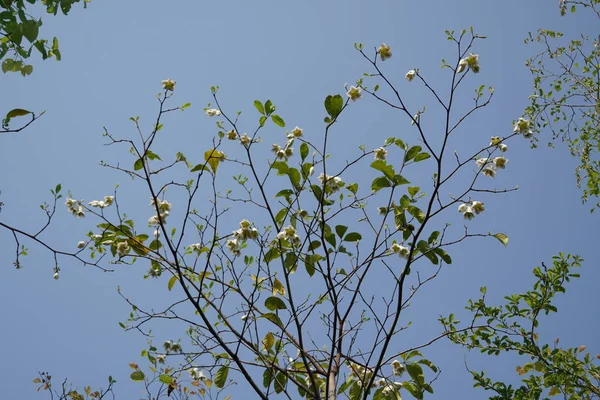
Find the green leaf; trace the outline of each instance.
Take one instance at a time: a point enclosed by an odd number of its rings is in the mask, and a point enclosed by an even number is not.
[[[309,145],[308,147],[307,143],[302,143],[300,147],[300,153],[302,161],[304,161],[308,155],[309,151]]]
[[[419,162],[427,159],[431,157],[429,153],[424,152],[417,154],[417,155],[414,159],[415,162]]]
[[[225,365],[219,369],[215,375],[214,382],[215,386],[220,389],[224,387],[227,380],[229,370],[229,366]]]
[[[131,373],[130,377],[132,380],[137,382],[142,381],[145,379],[145,375],[142,371],[138,370]]]
[[[343,238],[348,228],[347,226],[341,225],[337,225],[335,228],[336,234],[337,232],[338,237]]]
[[[31,65],[25,65],[20,71],[23,77],[24,76],[31,75],[31,74],[33,71],[33,66]]]
[[[395,172],[392,166],[388,164],[383,160],[376,160],[371,164],[371,168],[383,172],[384,175],[389,179],[393,181],[395,176]]]
[[[213,173],[216,173],[216,171],[220,162],[222,162],[225,158],[225,154],[222,152],[216,149],[212,149],[207,151],[204,153],[204,158],[205,160],[211,168]]]
[[[348,395],[349,396],[349,400],[359,400],[362,396],[362,388],[359,383],[358,381],[355,381],[350,388]]]
[[[288,173],[289,178],[294,188],[299,189],[300,187],[300,182],[301,176],[299,171],[295,168],[289,168]]]
[[[502,233],[497,233],[492,236],[496,238],[504,245],[507,246],[509,241],[509,237],[506,235]]]
[[[287,163],[279,161],[275,162],[274,161],[271,165],[271,168],[275,169],[278,173],[278,175],[284,175],[288,174],[289,168],[287,164]]]
[[[136,160],[134,164],[134,170],[140,170],[144,167],[144,163],[142,158],[140,158]]]
[[[405,155],[404,161],[407,162],[416,157],[422,149],[421,146],[414,146],[410,148]]]
[[[271,311],[287,309],[287,307],[284,302],[279,298],[274,296],[270,296],[272,297],[268,297],[265,301],[264,304],[267,309]]]
[[[168,282],[168,290],[171,291],[175,284],[178,280],[178,278],[175,274],[174,276],[172,276]]]
[[[265,115],[265,110],[263,104],[259,100],[255,100],[254,103],[255,108],[262,114]]]
[[[285,390],[285,388],[287,381],[287,375],[282,372],[278,372],[275,378],[274,384],[274,388],[275,392],[279,394]]]
[[[25,36],[29,42],[33,43],[37,38],[39,30],[39,27],[37,21],[33,20],[29,20],[24,22],[19,26],[24,37]]]
[[[406,364],[406,369],[409,374],[414,381],[419,384],[421,384],[425,382],[424,375],[422,368],[419,364],[414,363],[412,364]]]
[[[271,118],[274,123],[280,127],[285,127],[285,123],[283,119],[278,115],[277,114],[273,114],[272,116],[271,114]]]
[[[422,210],[417,207],[413,206],[409,206],[407,209],[408,212],[420,222],[418,223],[423,223],[423,222],[425,218],[425,214]]]
[[[346,242],[355,242],[361,240],[362,238],[361,234],[357,232],[350,232],[343,240]]]
[[[420,188],[421,187],[411,186],[413,187],[408,187],[408,193],[409,193],[411,197],[413,197],[419,192]]]
[[[24,109],[20,109],[18,108],[12,110],[7,113],[6,118],[13,118],[21,116],[24,116],[29,114],[33,114],[32,112]]]
[[[328,95],[325,100],[325,107],[327,112],[331,118],[331,120],[335,119],[341,111],[343,107],[344,101],[341,95],[337,94],[338,95]]]
[[[161,374],[159,377],[159,381],[167,385],[170,385],[172,382],[173,384],[174,379],[172,376],[164,374]]]
[[[268,250],[264,257],[264,261],[267,263],[268,263],[274,259],[278,258],[280,256],[280,252],[275,248],[272,248]]]
[[[265,369],[264,373],[263,374],[263,386],[266,388],[270,385],[273,379],[273,370],[271,369]]]
[[[280,319],[276,314],[272,313],[266,313],[261,316],[261,318],[264,318],[270,321],[280,328],[283,328],[283,324]]]
[[[382,189],[382,188],[391,187],[391,183],[385,176],[381,176],[376,178],[372,181],[371,188],[373,192],[376,192]]]
[[[439,237],[440,233],[439,231],[433,231],[430,235],[427,241],[430,244],[434,243],[437,239]]]

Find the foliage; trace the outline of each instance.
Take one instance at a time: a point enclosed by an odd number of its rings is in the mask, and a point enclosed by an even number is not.
[[[28,7],[32,6],[45,7],[47,13],[56,15],[60,12],[66,16],[74,4],[83,1],[84,8],[90,0],[0,0],[0,56],[2,73],[13,72],[19,72],[23,76],[29,76],[33,71],[33,65],[27,63],[34,49],[45,59],[54,57],[57,61],[61,59],[61,53],[59,49],[59,42],[57,38],[47,39],[40,38],[39,31],[43,24],[41,18],[37,18],[29,13]],[[44,113],[37,115],[30,111],[22,109],[13,109],[7,113],[6,117],[2,120],[2,126],[0,133],[18,132],[24,129]],[[30,115],[32,120],[17,129],[10,129],[9,124],[12,118],[18,117]]]
[[[541,134],[544,129],[550,129],[553,141],[558,139],[567,142],[572,155],[579,158],[579,165],[576,170],[577,185],[583,188],[582,200],[586,201],[592,197],[600,196],[600,113],[600,36],[591,38],[583,35],[577,38],[567,40],[561,32],[545,29],[539,29],[536,35],[530,33],[526,43],[541,45],[544,50],[528,60],[527,64],[533,76],[533,92],[530,98],[531,102],[524,112],[526,116],[535,122],[534,131]],[[574,13],[578,5],[588,12],[600,22],[600,0],[586,0],[584,1],[560,1],[561,16],[567,14],[567,10]],[[600,202],[594,206],[600,207]]]
[[[425,106],[412,110],[380,63],[393,55],[390,47],[384,44],[368,53],[360,43],[354,46],[372,70],[341,94],[327,95],[323,130],[313,142],[300,126],[287,130],[271,148],[272,156],[265,160],[262,135],[270,137],[288,125],[271,100],[253,102],[257,120],[242,120],[240,112],[232,113],[218,100],[219,87],[211,87],[213,102],[203,109],[207,117],[216,119],[216,134],[199,156],[181,153],[162,155],[158,144],[166,132],[165,115],[188,109],[190,104],[169,108],[177,82],[162,80],[163,92],[158,94],[158,112],[150,132],[142,130],[139,117],[132,117],[135,138],[118,137],[106,129],[104,134],[110,146],[126,146],[132,160],[101,163],[104,167],[124,173],[148,192],[136,202],[150,201],[149,220],[135,218],[141,207],[127,211],[116,188],[112,194],[85,204],[70,192],[64,202],[72,216],[98,221],[74,252],[56,250],[45,239],[63,192],[60,184],[52,191],[53,203],[43,205],[47,221],[37,233],[29,233],[0,222],[15,237],[17,268],[26,252],[20,238],[43,245],[54,256],[54,279],[60,279],[60,259],[68,257],[106,270],[139,262],[148,267],[145,278],[164,281],[163,305],[149,308],[119,292],[133,310],[121,327],[145,333],[150,339],[142,354],[146,366],[131,363],[131,380],[141,383],[153,397],[208,398],[225,395],[233,384],[243,382],[258,398],[267,399],[276,395],[307,398],[398,399],[405,395],[420,399],[432,392],[439,370],[425,354],[427,347],[447,334],[426,338],[422,345],[406,346],[401,335],[412,323],[402,316],[423,287],[437,277],[442,267],[453,262],[448,250],[455,244],[474,238],[495,238],[506,246],[509,237],[501,233],[473,231],[466,226],[455,229],[439,219],[456,219],[471,220],[485,211],[483,197],[515,190],[490,188],[490,179],[506,167],[507,140],[528,131],[528,121],[518,123],[514,132],[504,137],[493,137],[459,152],[451,150],[452,143],[462,141],[457,128],[473,114],[490,103],[494,90],[477,83],[472,105],[463,112],[455,111],[456,97],[471,76],[474,80],[481,67],[478,55],[471,52],[476,41],[484,38],[471,31],[445,32],[458,53],[456,60],[441,62],[450,84],[447,95],[441,95],[416,68],[405,73],[407,84],[418,84],[429,93],[445,124],[440,135],[425,133]],[[350,136],[336,128],[341,118],[348,118],[366,97],[397,112],[404,123],[399,129],[412,131],[414,139],[391,137],[374,150],[360,144],[355,154],[340,155],[329,147],[336,134]],[[187,340],[159,340],[148,333],[160,319],[182,326]],[[432,184],[428,194],[419,181],[425,172]],[[223,183],[223,175],[234,171],[233,188]]]
[[[518,387],[502,382],[497,382],[486,376],[486,371],[471,372],[476,386],[496,393],[489,399],[498,400],[527,400],[559,395],[566,399],[600,399],[600,355],[593,357],[585,351],[586,346],[565,349],[558,347],[559,339],[555,340],[553,345],[540,343],[538,331],[541,316],[558,311],[553,302],[555,296],[566,291],[565,284],[580,275],[573,270],[579,267],[583,260],[576,256],[562,254],[553,258],[553,266],[547,267],[543,262],[541,267],[534,268],[533,274],[537,279],[532,289],[524,293],[510,295],[505,297],[506,303],[501,306],[491,306],[486,301],[486,287],[481,287],[481,297],[475,301],[471,300],[466,308],[473,313],[472,325],[479,321],[485,321],[483,326],[467,330],[459,330],[459,321],[452,315],[440,319],[450,340],[471,349],[478,349],[483,353],[493,356],[508,352],[527,356],[527,361],[521,366],[517,366],[516,371],[523,383]]]

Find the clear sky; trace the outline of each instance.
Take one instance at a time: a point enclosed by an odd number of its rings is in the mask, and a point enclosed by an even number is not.
[[[137,198],[128,178],[97,166],[100,160],[126,159],[128,153],[104,146],[103,127],[122,136],[135,134],[128,117],[140,115],[147,129],[153,122],[161,79],[171,78],[177,81],[174,104],[192,103],[192,107],[165,120],[173,141],[164,140],[165,154],[180,150],[199,159],[217,130],[201,109],[211,100],[209,86],[220,85],[220,99],[231,111],[243,110],[251,127],[255,117],[252,100],[271,98],[290,126],[300,125],[314,138],[323,130],[323,100],[327,94],[342,93],[345,83],[352,84],[369,67],[352,46],[357,41],[372,49],[383,42],[392,46],[393,58],[383,64],[415,109],[427,103],[432,128],[437,115],[433,101],[416,81],[408,85],[403,78],[405,72],[416,67],[436,84],[447,83],[447,74],[439,68],[442,58],[452,59],[455,50],[443,30],[473,27],[488,38],[477,45],[482,71],[466,83],[464,99],[470,99],[470,88],[486,83],[497,90],[492,104],[467,123],[454,144],[458,150],[479,142],[485,147],[491,135],[507,136],[512,130],[511,121],[520,116],[530,94],[531,78],[524,62],[535,50],[522,44],[528,32],[543,27],[570,32],[597,33],[598,24],[581,13],[560,19],[555,1],[370,1],[284,2],[268,1],[177,2],[96,0],[85,10],[76,7],[68,17],[44,17],[43,36],[59,36],[63,61],[36,61],[32,76],[4,75],[0,111],[19,107],[37,111],[46,110],[46,115],[21,134],[0,135],[0,201],[6,203],[0,219],[33,231],[44,219],[38,207],[57,183],[88,201],[111,193],[116,182],[121,184],[124,200],[134,204]],[[574,181],[575,162],[564,148],[531,150],[524,139],[511,141],[508,167],[491,185],[498,188],[520,186],[517,192],[486,199],[487,212],[472,223],[476,228],[509,234],[511,243],[505,248],[494,240],[478,240],[455,247],[451,252],[454,262],[414,303],[422,319],[413,327],[416,338],[436,332],[436,316],[459,311],[485,284],[492,299],[527,289],[532,282],[531,269],[561,251],[581,255],[585,260],[581,279],[568,286],[568,296],[558,299],[559,314],[545,320],[542,333],[548,341],[560,336],[563,346],[587,345],[591,352],[600,352],[597,334],[600,324],[598,283],[597,218],[581,200]],[[31,382],[38,371],[49,371],[57,382],[67,377],[78,385],[104,385],[109,374],[118,379],[117,398],[140,398],[141,386],[129,381],[129,362],[139,362],[145,339],[134,332],[124,333],[117,323],[126,319],[129,309],[115,291],[118,284],[128,296],[144,301],[168,294],[161,285],[142,280],[145,267],[136,266],[108,274],[63,259],[61,278],[54,282],[51,258],[32,244],[22,270],[14,270],[12,236],[0,231],[0,301],[3,306],[0,342],[4,344],[0,376],[3,398],[35,398],[35,387]],[[515,359],[484,359],[444,343],[429,350],[427,355],[443,369],[433,398],[483,398],[483,393],[471,388],[472,384],[464,365],[492,370],[496,377],[517,383]],[[341,122],[333,146],[342,159],[355,153],[359,143],[378,148],[386,137],[409,135],[410,125],[369,98],[353,104],[346,121]],[[72,250],[91,226],[69,217],[62,206],[48,241]],[[184,333],[164,327],[159,338],[181,338]]]

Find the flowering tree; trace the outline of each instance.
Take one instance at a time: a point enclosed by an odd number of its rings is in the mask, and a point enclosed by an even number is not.
[[[577,184],[579,188],[583,182],[582,200],[586,201],[591,197],[600,197],[600,161],[597,156],[600,149],[600,133],[598,129],[600,118],[600,102],[599,98],[600,88],[600,37],[591,37],[583,36],[566,41],[562,32],[544,29],[539,29],[536,35],[530,34],[525,43],[540,44],[544,50],[528,60],[527,64],[533,76],[533,92],[530,97],[531,103],[525,111],[525,116],[535,122],[532,126],[534,133],[540,133],[547,128],[551,131],[553,141],[559,139],[568,143],[571,154],[579,158],[580,164],[576,170]],[[573,14],[578,7],[600,20],[599,0],[572,1],[561,0],[559,4],[561,15],[566,15],[568,10]],[[598,202],[595,207],[600,206]]]
[[[411,325],[403,314],[420,290],[435,278],[443,267],[451,262],[450,247],[471,238],[494,238],[506,245],[509,237],[501,233],[471,231],[467,222],[485,211],[485,197],[515,189],[491,189],[488,181],[507,167],[507,141],[518,135],[528,136],[533,128],[527,119],[520,119],[505,137],[496,136],[464,152],[455,152],[452,143],[460,137],[458,128],[474,113],[491,103],[493,90],[477,84],[472,105],[464,112],[456,112],[456,96],[480,68],[479,56],[471,52],[480,36],[471,31],[445,32],[456,48],[456,60],[443,62],[450,83],[443,97],[416,68],[405,73],[407,84],[419,84],[428,92],[444,123],[442,134],[426,134],[424,107],[411,110],[381,63],[393,57],[391,48],[384,44],[370,52],[359,43],[354,46],[372,70],[342,93],[326,96],[323,133],[313,142],[300,126],[290,129],[271,100],[254,102],[258,120],[244,121],[218,100],[219,87],[211,87],[212,101],[203,112],[216,120],[216,133],[200,161],[182,152],[167,156],[157,148],[165,129],[165,115],[185,110],[191,105],[170,106],[176,91],[176,81],[164,79],[152,131],[144,132],[139,117],[131,118],[137,138],[118,137],[106,128],[104,134],[111,146],[126,146],[133,158],[127,163],[102,162],[102,166],[125,173],[147,191],[138,201],[147,204],[148,219],[141,222],[129,217],[116,189],[102,199],[86,202],[70,192],[64,199],[61,185],[52,190],[53,201],[43,206],[47,219],[39,231],[32,234],[0,222],[15,237],[15,265],[20,268],[27,250],[22,241],[38,242],[54,256],[54,279],[61,278],[60,258],[67,257],[107,270],[135,263],[147,265],[146,278],[165,281],[165,297],[160,309],[147,307],[119,292],[133,310],[121,327],[146,333],[161,319],[180,325],[187,338],[151,339],[142,353],[146,367],[132,362],[131,379],[144,385],[149,397],[210,398],[227,394],[233,383],[243,383],[254,396],[265,400],[275,395],[305,398],[396,399],[409,395],[420,400],[432,390],[440,370],[425,354],[428,345],[447,336],[467,334],[478,326],[455,327],[414,347],[403,347],[402,334]],[[357,144],[357,153],[344,162],[329,144],[337,123],[362,102],[370,100],[395,110],[415,134],[415,139],[391,137],[375,148]],[[75,252],[58,250],[45,239],[58,205],[62,200],[73,217],[96,221],[86,238],[80,241]],[[112,393],[113,378],[105,390],[75,390],[65,383],[58,388],[45,372],[34,381],[60,398],[102,398]],[[262,133],[269,129],[285,130],[265,161]],[[466,226],[454,230],[446,220],[455,218],[457,209]],[[233,189],[222,183],[223,171],[235,171]],[[427,171],[431,184],[414,182],[417,171]],[[361,182],[367,171],[372,175],[367,182]]]

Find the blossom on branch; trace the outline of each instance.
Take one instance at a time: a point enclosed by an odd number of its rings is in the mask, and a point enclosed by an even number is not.
[[[361,90],[361,88],[353,86],[352,87],[351,85],[346,94],[353,102],[357,100],[362,97]]]
[[[161,82],[163,89],[167,90],[168,91],[174,91],[174,90],[176,83],[176,82],[171,79],[167,79],[162,81]]]
[[[383,42],[377,49],[377,53],[378,53],[382,61],[384,61],[392,57],[391,47],[387,45]]]

